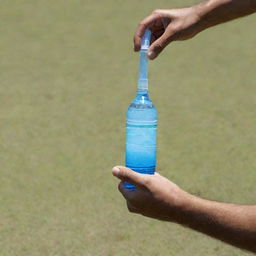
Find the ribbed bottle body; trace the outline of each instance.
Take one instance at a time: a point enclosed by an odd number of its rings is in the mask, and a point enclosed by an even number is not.
[[[156,166],[156,155],[157,123],[157,113],[156,109],[146,93],[143,95],[138,94],[137,96],[131,104],[128,109],[126,117],[126,167],[130,168],[135,171],[140,173],[147,174],[154,174]],[[126,182],[125,186],[130,189],[134,189],[134,186],[127,183]]]

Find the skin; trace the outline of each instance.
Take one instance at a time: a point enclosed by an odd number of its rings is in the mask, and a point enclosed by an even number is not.
[[[169,180],[157,173],[153,175],[145,175],[137,173],[125,167],[117,166],[112,169],[112,174],[122,181],[118,185],[119,190],[126,200],[128,209],[131,212],[160,220],[174,222],[185,226],[240,248],[256,253],[256,205],[243,205],[211,201],[194,196],[183,190]],[[210,27],[256,12],[256,0],[208,0],[197,5],[190,7],[179,9],[172,9],[156,10],[138,24],[134,37],[134,50],[139,52],[141,39],[146,29],[151,29],[152,33],[152,40],[148,55],[150,59],[156,58],[171,41],[185,40],[193,37],[200,32]],[[128,182],[136,186],[136,191],[129,191],[123,186],[123,182]]]
[[[118,186],[120,192],[126,200],[127,205],[129,212],[140,214],[144,216],[170,222],[174,222],[185,226],[235,246],[249,251],[256,252],[256,205],[243,205],[224,203],[206,200],[195,196],[188,193],[169,180],[157,173],[153,175],[145,175],[137,173],[123,166],[115,166],[112,171],[113,175],[121,180]],[[130,191],[124,187],[123,182],[128,182],[136,186],[136,191]]]
[[[147,28],[152,30],[152,41],[149,49],[148,56],[151,59],[155,59],[163,50],[167,45],[174,41],[178,41],[190,39],[200,32],[210,27],[241,17],[251,14],[256,12],[256,0],[209,0],[191,7],[176,9],[159,9],[154,11],[138,24],[134,37],[134,50],[139,51],[142,36]]]

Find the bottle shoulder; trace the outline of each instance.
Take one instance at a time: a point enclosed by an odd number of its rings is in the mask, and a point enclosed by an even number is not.
[[[150,123],[151,125],[151,122],[155,124],[157,122],[158,116],[157,111],[153,103],[151,102],[132,102],[129,107],[126,114],[127,120],[129,120],[129,122],[140,122],[143,120]]]
[[[150,103],[144,104],[146,103],[140,104],[142,103],[132,102],[129,106],[128,110],[132,110],[131,111],[134,109],[134,110],[138,110],[149,109],[157,111],[156,110],[156,109],[153,103],[152,102]]]
[[[156,109],[155,106],[148,96],[149,95],[137,95],[134,99],[129,106],[129,109],[127,110],[132,109]]]

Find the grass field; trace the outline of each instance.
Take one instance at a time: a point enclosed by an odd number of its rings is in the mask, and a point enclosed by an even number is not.
[[[138,56],[132,50],[132,37],[137,22],[154,9],[186,6],[196,1],[163,0],[159,1],[146,0],[68,1],[35,1],[1,0],[0,73],[0,256],[163,256],[218,255],[225,256],[248,255],[244,252],[179,226],[145,218],[127,213],[124,201],[116,189],[116,181],[110,174],[113,165],[124,164],[125,112],[135,93],[138,64]],[[255,28],[256,15],[204,31],[193,40],[171,44],[157,60],[150,62],[150,95],[158,110],[159,116],[158,145],[158,171],[192,193],[211,199],[230,202],[255,203],[256,159],[256,94],[255,78],[256,56],[255,48],[256,38]]]

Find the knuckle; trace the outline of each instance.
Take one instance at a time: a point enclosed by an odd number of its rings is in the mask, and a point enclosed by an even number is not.
[[[143,182],[146,187],[150,186],[152,182],[150,177],[145,177],[144,180],[144,182]]]
[[[181,24],[176,24],[172,29],[173,33],[178,33],[179,32],[183,29]]]
[[[159,52],[163,49],[163,45],[160,43],[156,43],[154,49],[155,47],[155,50]]]
[[[134,208],[133,208],[129,206],[128,207],[128,211],[132,213],[135,212]]]
[[[138,24],[138,27],[145,27],[145,23],[146,22],[142,21]]]
[[[161,9],[156,9],[151,13],[156,14],[157,14],[161,13]]]
[[[127,201],[127,207],[128,211],[133,213],[136,212],[135,208],[130,204],[131,203]]]
[[[126,171],[124,169],[120,169],[119,173],[121,177],[124,177],[125,179],[126,175]]]

